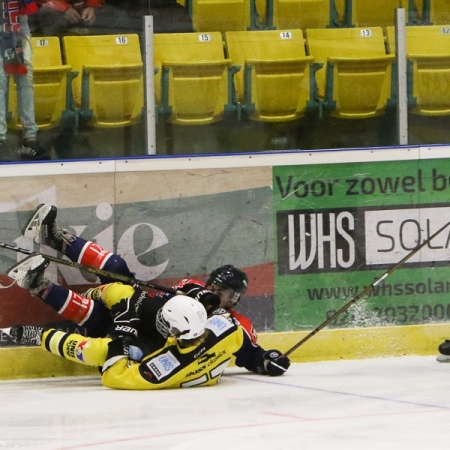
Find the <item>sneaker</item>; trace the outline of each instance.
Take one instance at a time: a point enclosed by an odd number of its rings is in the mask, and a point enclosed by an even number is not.
[[[56,221],[57,211],[57,207],[46,204],[39,204],[26,224],[21,231],[22,235],[26,237],[31,237],[36,244],[42,244],[47,245],[56,250],[61,251],[64,242],[68,243],[73,241],[76,238],[66,231],[59,228]]]
[[[23,143],[21,147],[14,150],[19,156],[23,160],[47,160],[51,159],[50,155],[46,151],[45,149],[41,147],[37,140],[27,141]]]
[[[3,329],[1,331],[6,334],[10,336],[13,341],[19,343],[39,345],[41,344],[42,336],[44,329],[43,327],[34,326],[18,325],[13,325],[12,327]]]
[[[36,295],[46,288],[50,282],[44,278],[44,273],[46,268],[49,264],[49,261],[44,258],[40,255],[31,255],[14,265],[7,271],[7,275],[11,278],[15,280],[18,286],[30,290],[31,295]]]

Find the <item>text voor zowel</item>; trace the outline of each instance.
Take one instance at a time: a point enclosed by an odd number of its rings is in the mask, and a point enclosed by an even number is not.
[[[352,178],[327,180],[317,179],[307,181],[303,180],[295,181],[294,176],[290,175],[285,183],[279,176],[275,177],[282,199],[292,195],[300,198],[304,198],[308,196],[317,197],[332,196],[343,191],[348,196],[380,194],[393,194],[401,192],[407,193],[422,192],[427,191],[427,188],[433,191],[443,191],[450,188],[450,176],[439,173],[437,169],[432,169],[431,178],[425,178],[422,169],[418,169],[416,176],[411,175],[392,177],[380,177],[360,176]]]

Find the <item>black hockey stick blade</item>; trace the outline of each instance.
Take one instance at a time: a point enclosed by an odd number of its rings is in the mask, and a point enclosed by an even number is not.
[[[175,294],[177,292],[171,288],[153,283],[132,278],[119,274],[105,270],[92,267],[68,260],[45,254],[37,252],[0,242],[0,248],[11,250],[20,253],[30,255],[39,255],[51,262],[76,268],[96,275],[100,275],[108,277],[130,284],[142,286],[169,293]]]
[[[351,307],[355,303],[362,298],[368,295],[373,289],[377,285],[384,280],[391,274],[417,253],[446,228],[450,225],[450,222],[439,229],[421,244],[414,249],[402,259],[388,270],[380,277],[358,294],[351,300],[334,313],[291,348],[284,353],[287,356],[297,349],[321,330],[330,323],[337,317]]]

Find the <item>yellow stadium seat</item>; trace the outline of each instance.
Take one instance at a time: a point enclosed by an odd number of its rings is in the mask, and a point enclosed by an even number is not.
[[[300,29],[334,27],[339,26],[335,3],[335,0],[269,0],[267,16],[267,28],[286,29]],[[272,17],[270,11],[274,11]]]
[[[383,30],[378,27],[372,28],[311,29],[306,30],[306,40],[309,55],[314,57],[315,62],[324,64],[324,68],[317,71],[316,76],[319,95],[323,102],[324,109],[329,112],[332,116],[344,118],[369,118],[382,114],[391,103],[392,81],[392,63],[395,56],[386,54],[384,41]]]
[[[406,23],[413,24],[417,22],[414,4],[414,0],[347,0],[345,19],[346,26],[351,27],[384,27],[391,26],[395,24],[397,8],[405,8],[406,12]]]
[[[235,74],[236,91],[244,113],[251,119],[269,122],[281,122],[293,120],[303,117],[307,110],[318,110],[318,103],[315,92],[313,57],[306,56],[304,44],[304,38],[301,30],[288,30],[284,31],[272,30],[270,31],[257,31],[227,32],[225,36],[228,55],[235,65],[241,66],[241,70]]]
[[[450,25],[445,26],[435,25],[433,26],[414,26],[406,27],[406,49],[408,64],[408,101],[412,113],[430,116],[450,115]],[[391,52],[395,54],[395,27],[388,27],[387,31],[388,43]]]
[[[256,18],[255,13],[255,0],[189,0],[189,9],[193,24],[193,27],[196,32],[209,32],[218,31],[220,32],[252,29],[255,25]]]
[[[143,75],[143,65],[138,36],[134,34],[123,35],[65,36],[62,41],[66,60],[75,70],[80,72],[80,76],[74,80],[73,87],[75,106],[80,109],[80,119],[90,126],[110,128],[129,126],[141,120],[144,104]]]
[[[426,25],[435,24],[437,25],[441,24],[446,25],[450,24],[450,0],[422,0],[419,5],[419,7],[422,6],[422,24]]]
[[[157,71],[155,78],[155,91],[156,103],[162,116],[170,123],[188,125],[205,125],[221,120],[226,112],[233,110],[232,74],[231,60],[225,59],[221,32],[209,33],[186,33],[154,34],[154,66]]]
[[[60,44],[59,37],[40,37],[31,39],[33,55],[32,59],[34,78],[34,95],[35,117],[39,130],[44,130],[60,125],[62,120],[74,120],[74,112],[71,107],[71,81],[77,74],[72,72],[72,66],[62,64]],[[10,77],[8,107],[8,125],[10,129],[18,130],[22,128],[18,108],[17,90],[13,77]]]

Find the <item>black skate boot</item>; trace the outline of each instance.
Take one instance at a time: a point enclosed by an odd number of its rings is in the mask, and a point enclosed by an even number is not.
[[[40,204],[33,213],[27,223],[21,231],[23,236],[32,238],[36,244],[40,244],[47,245],[56,250],[61,251],[64,243],[72,242],[75,237],[66,231],[59,228],[56,221],[57,211],[57,207],[46,204]]]
[[[49,261],[45,259],[40,255],[32,255],[14,265],[7,271],[7,275],[11,278],[15,280],[18,286],[29,290],[32,295],[37,295],[45,289],[50,282],[44,278],[44,272],[49,263]]]

